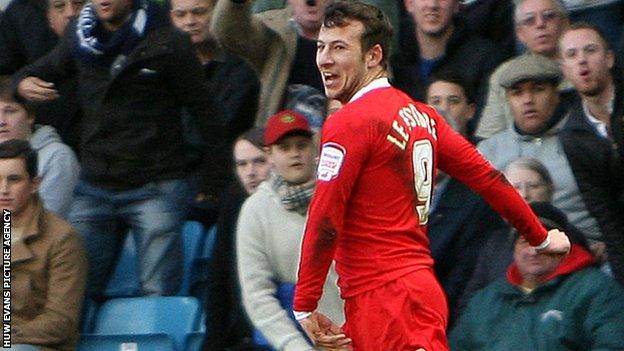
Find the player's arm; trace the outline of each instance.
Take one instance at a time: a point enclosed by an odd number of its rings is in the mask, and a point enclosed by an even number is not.
[[[509,221],[528,242],[539,250],[545,253],[568,253],[570,246],[569,240],[565,234],[557,230],[546,231],[528,205],[500,171],[496,170],[471,144],[453,130],[438,116],[437,120],[438,146],[438,167],[442,170],[463,183],[479,194],[502,216]],[[427,113],[438,114],[432,109]]]
[[[342,123],[340,119],[348,116],[342,114],[338,114],[329,119],[324,127],[321,145],[321,153],[318,170],[318,178],[314,196],[311,202],[302,245],[302,250],[294,303],[294,311],[310,313],[315,310],[334,256],[338,235],[342,232],[346,207],[350,198],[353,187],[363,166],[367,159],[370,145],[375,141],[374,137],[362,122],[362,127],[351,124]]]

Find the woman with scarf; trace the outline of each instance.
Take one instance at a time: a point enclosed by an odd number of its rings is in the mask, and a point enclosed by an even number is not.
[[[314,190],[316,148],[311,130],[304,116],[292,111],[282,111],[271,117],[266,124],[265,141],[269,161],[273,168],[270,177],[258,187],[257,191],[245,201],[240,214],[237,231],[237,253],[239,277],[245,309],[255,327],[275,350],[314,350],[292,317],[292,294],[297,275],[301,241],[309,202]],[[326,282],[320,307],[333,321],[343,322],[342,303],[336,283],[336,275],[333,269]]]

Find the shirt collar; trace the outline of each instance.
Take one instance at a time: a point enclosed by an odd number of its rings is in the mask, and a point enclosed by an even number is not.
[[[387,77],[382,77],[384,78],[379,78],[374,80],[364,87],[357,91],[354,95],[349,101],[349,103],[350,103],[356,100],[361,97],[365,94],[375,89],[382,88],[391,87],[391,86]]]
[[[582,104],[583,110],[586,117],[589,123],[591,124],[601,137],[606,138],[608,139],[609,137],[606,123],[603,122],[599,120],[592,114],[587,105],[583,100]]]

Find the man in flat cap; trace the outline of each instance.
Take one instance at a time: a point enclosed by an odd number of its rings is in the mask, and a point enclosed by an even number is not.
[[[578,183],[569,160],[560,140],[560,133],[568,117],[567,105],[573,97],[568,94],[560,94],[557,87],[562,78],[562,74],[556,62],[537,55],[524,55],[512,60],[501,75],[500,84],[506,91],[506,98],[514,118],[513,123],[507,130],[498,133],[478,144],[478,148],[487,159],[498,169],[502,170],[513,160],[523,157],[536,159],[542,162],[553,176],[555,186],[553,204],[567,215],[571,222],[585,233],[589,239],[601,241],[602,235],[595,218],[591,216],[578,188]]]

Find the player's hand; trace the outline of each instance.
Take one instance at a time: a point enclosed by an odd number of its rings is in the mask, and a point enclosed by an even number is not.
[[[352,350],[351,344],[351,340],[342,332],[340,328],[327,317],[318,312],[314,312],[308,317],[298,321],[314,345],[325,350],[339,351],[340,350]]]
[[[17,89],[17,93],[22,97],[27,100],[35,102],[45,102],[50,101],[56,99],[60,96],[58,92],[55,87],[54,83],[48,82],[36,77],[31,76],[24,79],[19,83]]]
[[[544,249],[538,252],[542,254],[553,255],[566,255],[570,250],[571,245],[567,235],[563,232],[557,229],[553,229],[548,232],[548,237],[550,242],[548,246]]]

